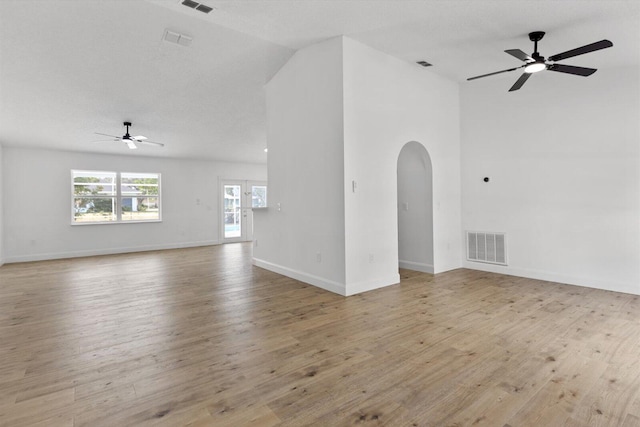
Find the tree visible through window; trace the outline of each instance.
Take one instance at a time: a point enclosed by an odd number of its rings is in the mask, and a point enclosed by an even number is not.
[[[262,208],[267,207],[267,187],[264,185],[252,185],[251,189],[252,197],[252,208]]]
[[[72,223],[106,223],[123,222],[156,221],[161,220],[160,197],[160,174],[154,173],[127,173],[95,171],[84,171],[72,170],[73,197],[72,210]]]

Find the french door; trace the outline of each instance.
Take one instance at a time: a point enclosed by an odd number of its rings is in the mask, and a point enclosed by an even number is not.
[[[267,207],[267,188],[266,183],[255,181],[233,180],[222,180],[221,185],[222,203],[221,228],[222,242],[226,243],[252,240],[253,234],[253,213],[252,209]]]

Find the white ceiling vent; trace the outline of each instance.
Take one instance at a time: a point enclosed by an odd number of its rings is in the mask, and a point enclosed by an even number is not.
[[[506,233],[496,233],[474,232],[467,231],[467,260],[472,261],[503,265],[507,265],[506,252]]]

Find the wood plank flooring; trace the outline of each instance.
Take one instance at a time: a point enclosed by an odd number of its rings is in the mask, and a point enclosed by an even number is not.
[[[0,268],[0,426],[411,426],[640,426],[640,297],[631,295],[467,270],[457,270],[435,276],[401,269],[402,284],[346,298],[252,266],[250,244],[230,245],[6,265]]]

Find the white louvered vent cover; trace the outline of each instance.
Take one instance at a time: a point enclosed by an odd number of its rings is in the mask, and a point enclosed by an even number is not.
[[[467,231],[467,260],[472,261],[483,262],[492,264],[507,265],[506,254],[506,237],[505,233],[497,233],[471,232]]]

